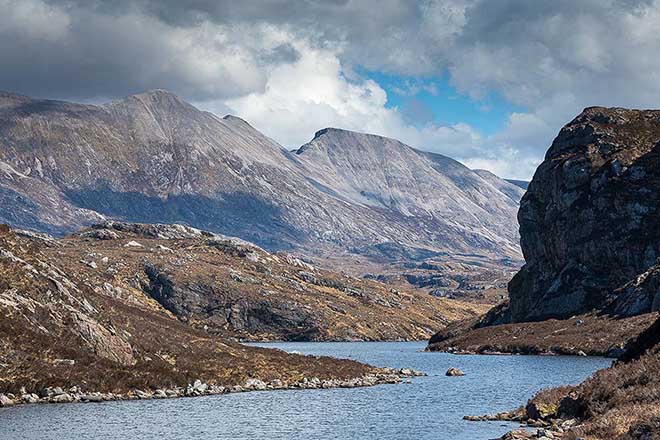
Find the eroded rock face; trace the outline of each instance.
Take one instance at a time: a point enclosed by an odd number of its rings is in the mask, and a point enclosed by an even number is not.
[[[522,249],[527,263],[509,284],[511,319],[515,322],[569,316],[590,310],[608,307],[617,314],[629,316],[658,309],[657,279],[653,268],[660,253],[660,219],[658,212],[660,201],[660,111],[645,111],[595,107],[587,109],[561,130],[536,172],[522,201],[518,216]]]

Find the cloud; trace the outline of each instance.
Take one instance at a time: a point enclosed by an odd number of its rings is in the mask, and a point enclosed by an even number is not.
[[[221,105],[227,105],[234,113],[246,118],[257,128],[273,137],[288,148],[296,148],[310,140],[315,131],[328,126],[379,134],[396,138],[415,147],[460,157],[476,153],[481,139],[478,133],[467,125],[439,126],[432,123],[422,124],[411,123],[404,112],[397,108],[386,108],[387,94],[374,80],[351,80],[344,74],[338,52],[327,49],[317,49],[304,42],[298,42],[293,44],[300,56],[296,62],[273,68],[263,91],[224,101]],[[205,106],[211,110],[216,110],[217,103],[210,103]]]
[[[202,0],[118,0],[111,2],[79,0],[0,0],[0,60],[0,87],[34,96],[99,101],[153,88],[167,88],[206,108],[236,112],[288,147],[297,147],[323,126],[336,126],[396,137],[417,147],[440,152],[512,177],[529,177],[560,127],[588,105],[658,107],[660,97],[660,3],[656,0],[597,0],[533,2],[526,0],[427,0],[412,2],[406,0],[264,1]],[[524,110],[511,114],[503,130],[487,138],[465,124],[439,125],[414,101],[415,95],[445,73],[459,92],[478,100],[494,92]],[[386,73],[402,78],[398,93],[410,100],[401,108],[388,108],[386,92],[375,82],[358,74],[366,70]]]

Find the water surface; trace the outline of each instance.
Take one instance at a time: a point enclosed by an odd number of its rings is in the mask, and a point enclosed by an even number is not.
[[[427,372],[430,376],[413,379],[413,384],[383,385],[369,388],[259,392],[163,400],[112,402],[96,404],[56,404],[19,406],[0,410],[0,439],[53,440],[197,439],[204,440],[229,439],[298,439],[303,440],[326,439],[397,439],[473,440],[496,438],[517,425],[498,422],[467,422],[462,420],[463,414],[477,415],[508,410],[518,406],[543,387],[580,382],[597,369],[608,366],[610,361],[602,358],[523,356],[464,356],[422,352],[425,342],[413,343],[292,343],[256,344],[300,353],[350,358],[380,366],[409,367]],[[452,378],[443,376],[448,367],[458,367],[467,373],[464,377]]]

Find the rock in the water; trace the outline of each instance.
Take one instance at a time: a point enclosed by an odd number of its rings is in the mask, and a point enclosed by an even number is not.
[[[447,376],[464,376],[465,374],[463,371],[457,368],[452,367],[448,369],[445,374]]]
[[[0,394],[0,407],[5,407],[14,405],[14,401],[4,394]]]

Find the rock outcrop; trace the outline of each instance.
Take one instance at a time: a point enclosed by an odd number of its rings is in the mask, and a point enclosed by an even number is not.
[[[375,281],[360,279],[318,268],[288,254],[272,254],[249,242],[180,225],[142,224],[108,221],[63,239],[17,235],[17,243],[33,246],[40,254],[41,260],[58,268],[66,277],[65,281],[56,280],[58,289],[67,293],[85,286],[96,294],[130,305],[144,304],[168,311],[181,322],[210,334],[252,340],[423,340],[451,321],[477,315],[484,307],[434,297],[420,292],[412,293],[396,290]],[[105,326],[94,319],[96,309],[91,306],[73,310],[61,324],[75,331],[97,356],[128,365],[135,361],[130,345],[111,327]],[[13,292],[0,290],[12,302]],[[12,252],[0,246],[0,252]]]
[[[630,316],[659,309],[657,258],[660,253],[660,112],[593,107],[587,109],[562,129],[537,170],[521,203],[519,215],[521,242],[526,264],[509,284],[510,304],[510,318],[514,322],[552,318],[563,318],[595,309],[607,309],[619,315]]]
[[[248,243],[181,226],[143,225],[107,222],[94,229],[61,240],[0,225],[0,407],[20,403],[91,401],[215,394],[259,389],[364,386],[394,382],[410,372],[378,369],[352,361],[297,355],[238,344],[235,337],[281,338],[291,334],[316,334],[328,338],[373,338],[388,334],[397,339],[427,332],[426,327],[439,323],[435,298],[393,293],[383,286],[314,269],[316,279],[333,279],[347,288],[325,287],[317,289],[296,277],[304,263],[292,257],[282,259]],[[290,323],[283,311],[302,318]],[[154,276],[162,288],[156,293]]]
[[[619,357],[627,339],[634,337],[655,319],[655,312],[660,309],[660,111],[592,107],[586,109],[560,131],[535,174],[521,202],[519,213],[521,244],[526,263],[508,284],[509,302],[499,305],[482,318],[448,327],[432,337],[429,349],[478,352],[571,353],[604,354]]]

